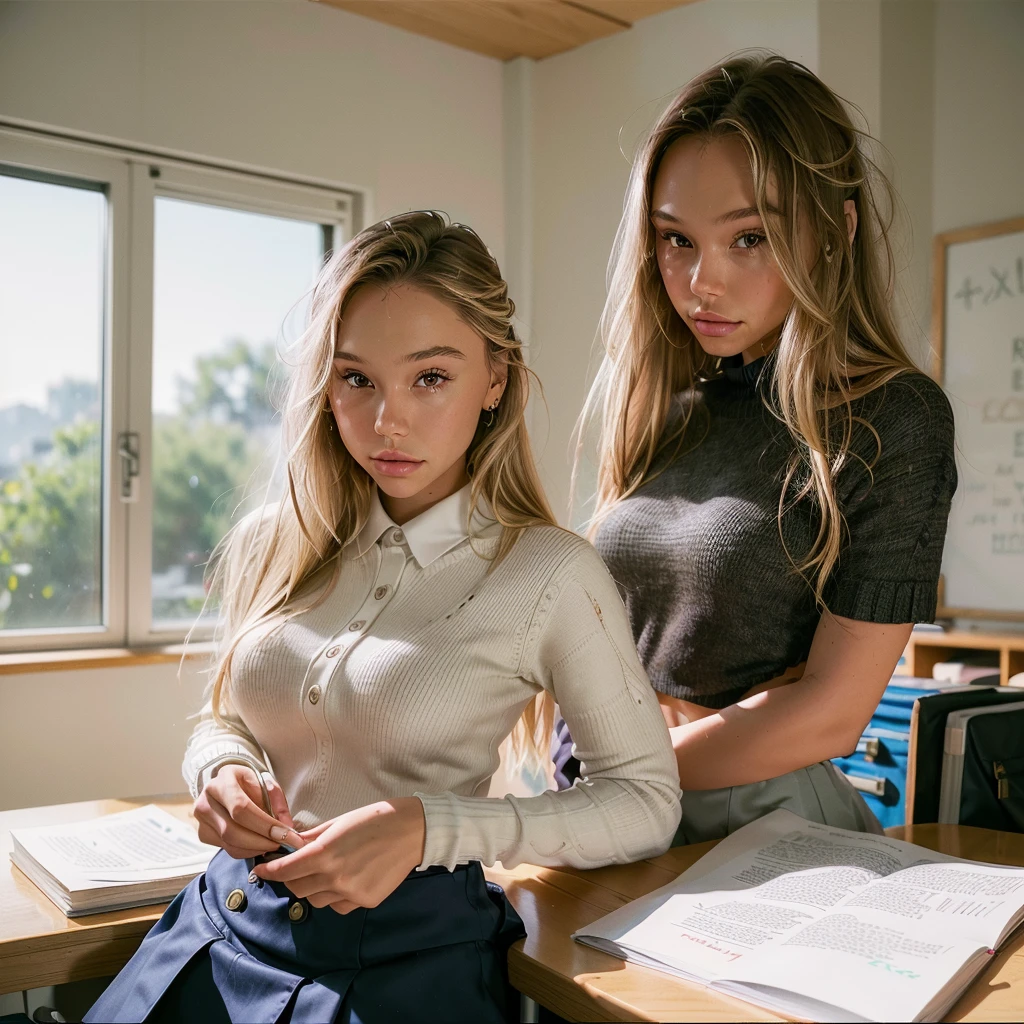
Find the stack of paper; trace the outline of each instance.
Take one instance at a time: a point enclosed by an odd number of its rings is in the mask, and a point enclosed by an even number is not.
[[[45,895],[70,917],[168,901],[204,869],[218,848],[199,842],[191,827],[153,804],[140,808],[75,823],[12,830],[13,849],[10,856],[14,864],[38,886]]]

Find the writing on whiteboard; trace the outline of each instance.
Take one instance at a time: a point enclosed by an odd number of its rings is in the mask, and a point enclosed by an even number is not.
[[[1024,256],[1016,258],[1013,266],[1005,268],[989,267],[989,274],[992,280],[988,281],[987,285],[975,284],[970,276],[965,276],[959,289],[954,294],[954,298],[962,301],[966,310],[970,311],[976,302],[985,305],[1004,297],[1014,298],[1018,296],[1024,296]]]
[[[954,409],[959,485],[949,520],[943,564],[948,606],[1018,612],[1024,609],[1024,231],[1018,230],[949,244],[946,249],[946,291],[944,299],[944,384]]]

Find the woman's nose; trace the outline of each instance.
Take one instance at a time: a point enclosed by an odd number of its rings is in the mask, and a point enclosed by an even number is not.
[[[723,294],[725,290],[725,269],[722,260],[713,253],[705,251],[699,257],[694,264],[691,272],[690,287],[693,294],[703,303]]]
[[[382,437],[404,436],[408,434],[409,424],[409,417],[405,405],[406,398],[397,394],[389,393],[381,397],[374,426],[375,432]]]

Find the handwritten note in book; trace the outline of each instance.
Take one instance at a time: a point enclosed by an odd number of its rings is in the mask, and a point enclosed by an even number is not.
[[[956,417],[959,486],[950,517],[945,550],[946,604],[952,607],[1004,611],[1024,611],[1024,230],[948,245],[946,252],[944,383]]]

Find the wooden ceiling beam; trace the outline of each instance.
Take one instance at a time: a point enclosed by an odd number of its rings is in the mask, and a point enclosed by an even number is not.
[[[627,30],[636,20],[696,0],[321,0],[329,5],[431,38],[502,60],[524,56],[539,60],[569,50],[588,42]]]
[[[454,45],[503,60],[524,56],[539,59],[565,51],[595,39],[624,31],[628,26],[605,14],[554,0],[403,0],[322,0],[332,6]]]
[[[594,12],[618,19],[630,25],[642,19],[697,0],[563,0],[563,2],[573,2]]]

